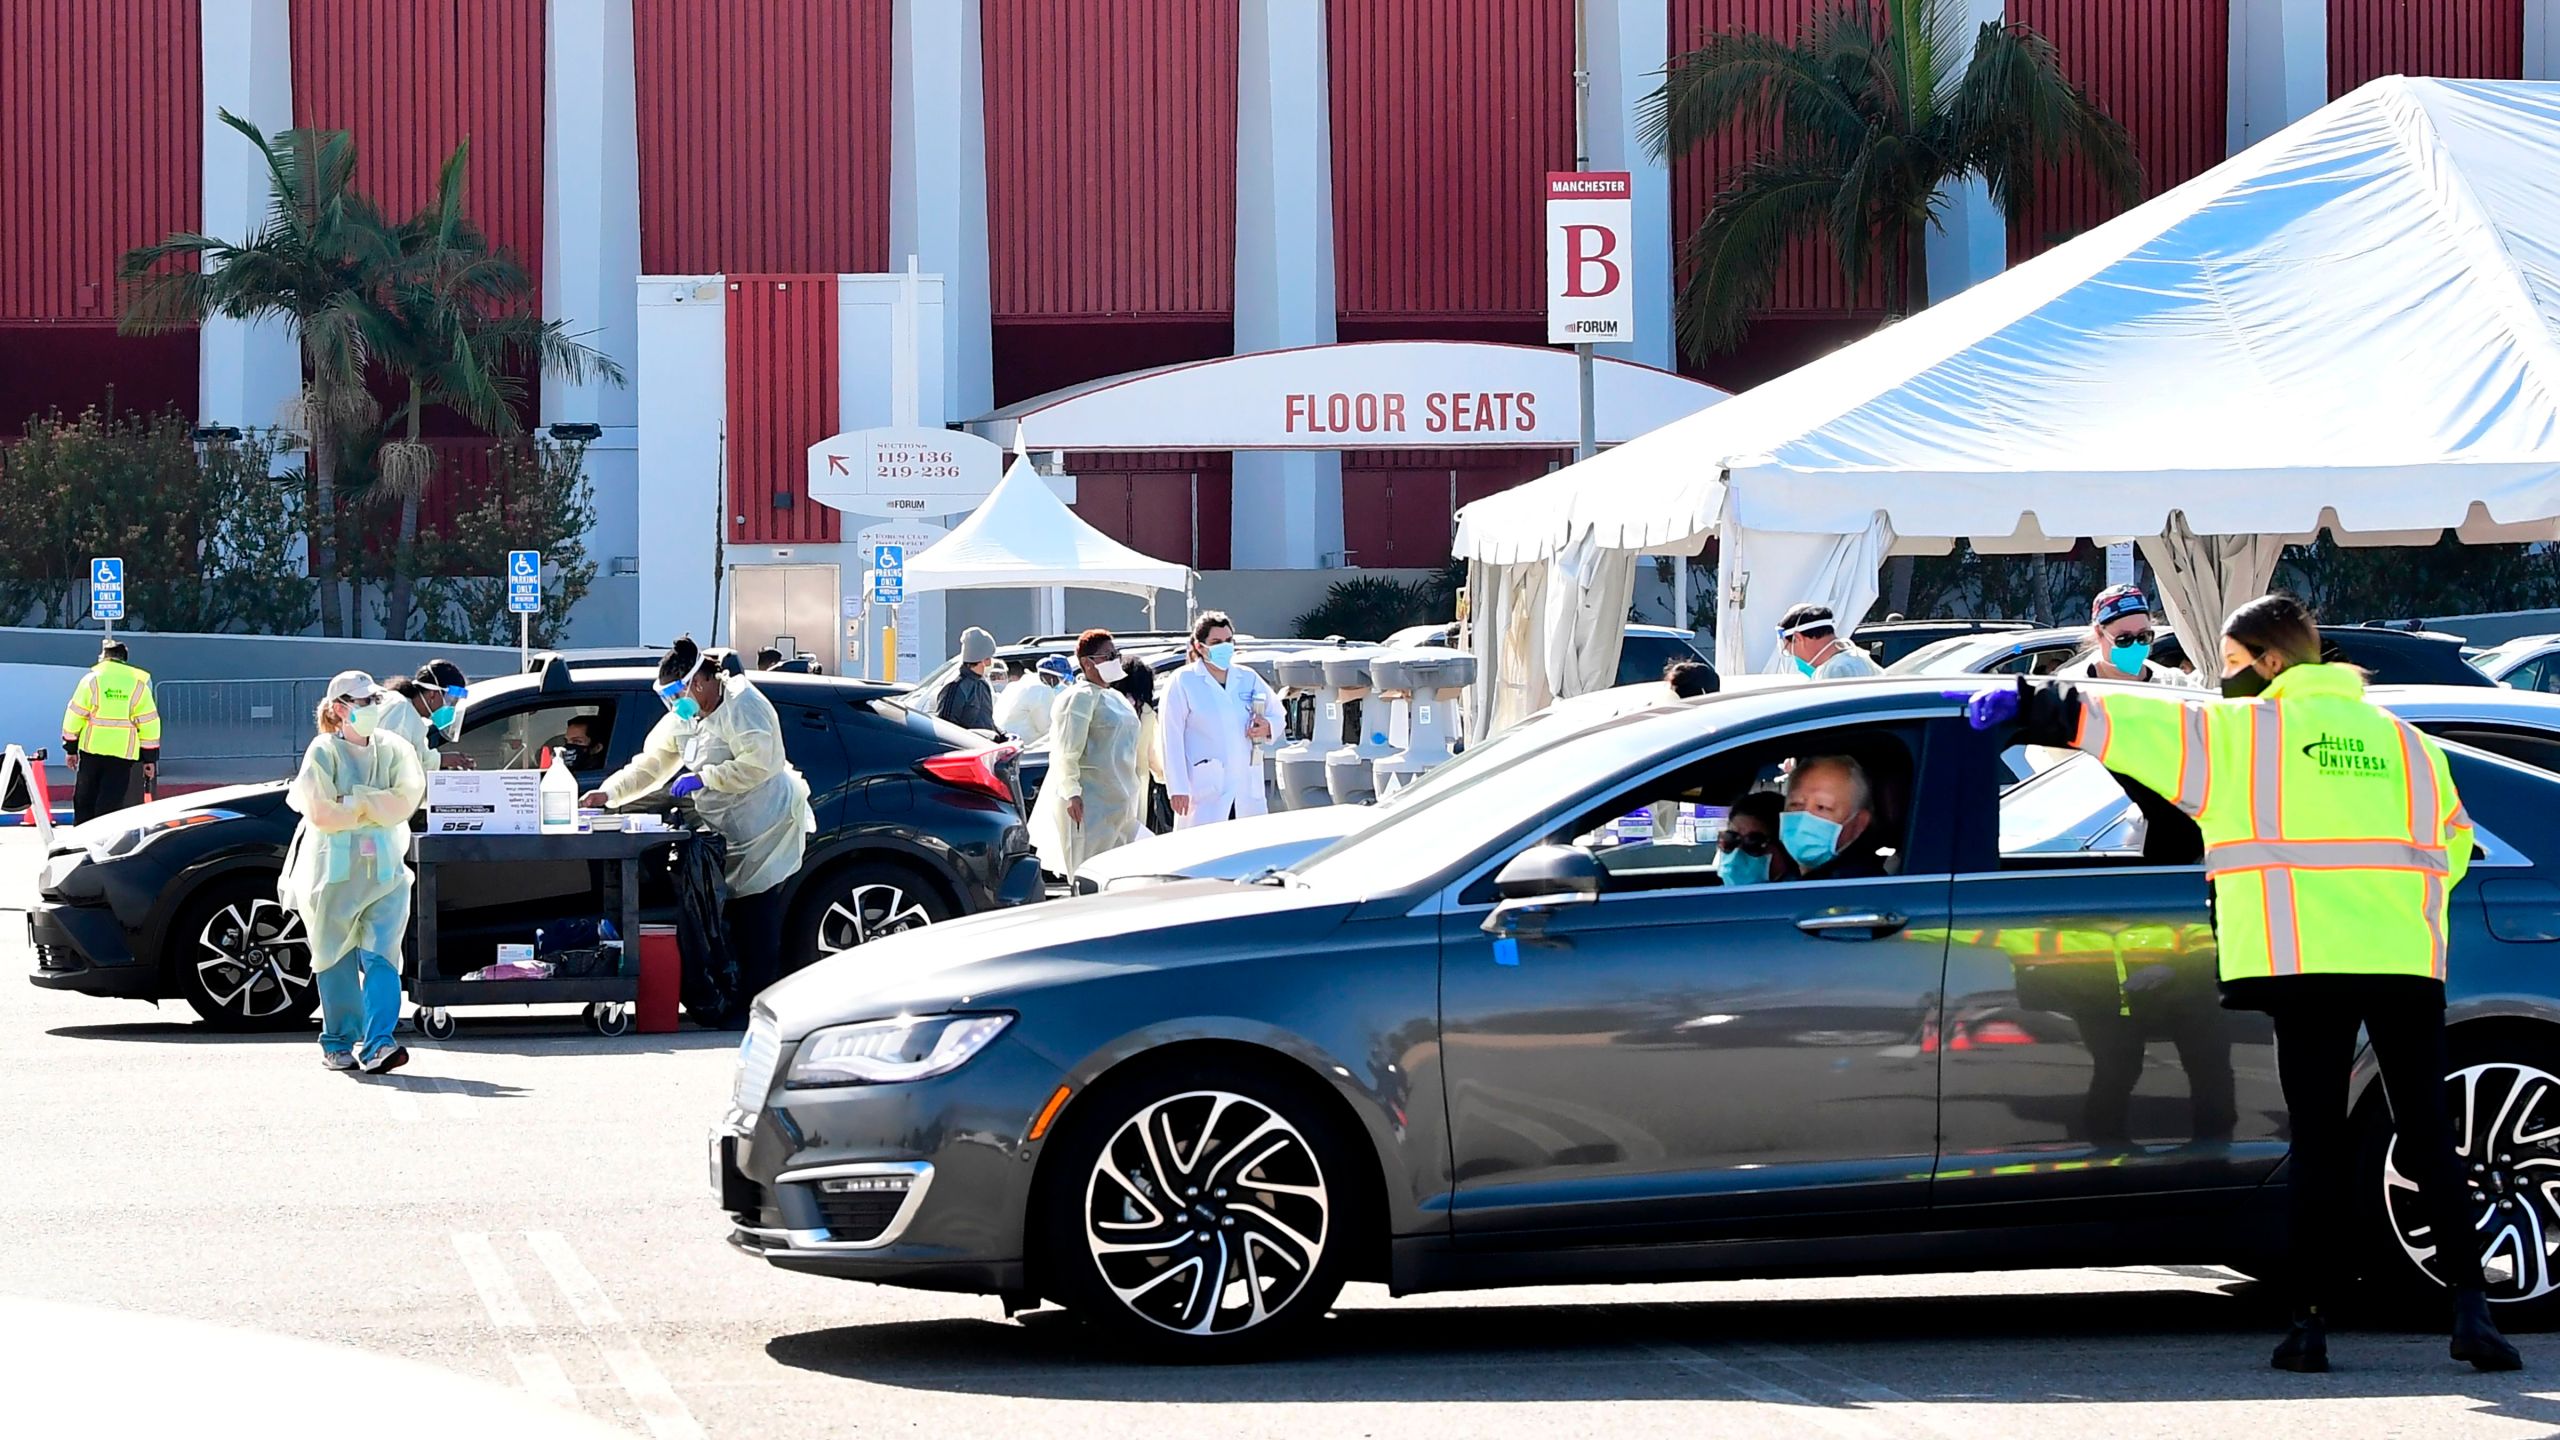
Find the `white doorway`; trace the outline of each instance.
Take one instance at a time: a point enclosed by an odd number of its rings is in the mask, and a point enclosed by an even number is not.
[[[731,570],[731,620],[727,642],[752,669],[756,652],[767,647],[780,649],[787,660],[800,651],[810,653],[828,675],[844,674],[840,618],[842,595],[839,566],[828,564],[740,565]]]

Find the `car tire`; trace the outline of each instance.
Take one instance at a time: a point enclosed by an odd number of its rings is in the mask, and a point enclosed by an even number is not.
[[[317,1006],[317,990],[302,920],[277,900],[273,877],[219,880],[182,908],[165,939],[165,961],[174,988],[209,1026],[221,1031],[246,1032],[293,1029],[307,1022]]]
[[[2523,1027],[2504,1027],[2474,1036],[2454,1035],[2447,1087],[2458,1166],[2487,1240],[2488,1296],[2502,1327],[2545,1330],[2560,1322],[2560,1258],[2551,1251],[2560,1229],[2560,1155],[2549,1143],[2560,1127],[2560,1036]],[[2359,1110],[2359,1187],[2369,1240],[2363,1268],[2377,1299],[2429,1313],[2442,1311],[2447,1291],[2424,1236],[2429,1221],[2419,1193],[2400,1178],[2394,1126],[2378,1085]]]
[[[1267,1067],[1229,1062],[1158,1066],[1089,1091],[1070,1106],[1034,1197],[1038,1284],[1052,1298],[1137,1358],[1188,1363],[1243,1359],[1302,1341],[1330,1308],[1347,1277],[1361,1209],[1352,1139],[1313,1085]]]
[[[952,908],[939,889],[918,872],[896,863],[859,861],[824,872],[797,897],[787,950],[794,971],[888,934],[935,924],[951,918]]]

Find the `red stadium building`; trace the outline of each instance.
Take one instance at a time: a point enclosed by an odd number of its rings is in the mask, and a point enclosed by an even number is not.
[[[206,424],[273,420],[295,383],[295,358],[281,335],[230,323],[155,340],[114,334],[116,260],[128,248],[188,228],[238,236],[257,219],[264,189],[251,151],[212,116],[344,128],[355,134],[364,182],[395,213],[424,202],[444,154],[470,140],[476,218],[541,275],[542,305],[643,375],[636,391],[544,385],[539,421],[592,423],[601,514],[591,548],[611,562],[578,627],[587,643],[628,641],[683,617],[647,603],[643,511],[668,486],[712,514],[715,477],[638,452],[647,375],[639,352],[641,277],[688,277],[725,286],[704,344],[720,349],[717,470],[726,476],[733,546],[755,558],[848,539],[830,511],[808,504],[799,453],[862,408],[876,377],[847,345],[865,321],[863,278],[904,271],[908,258],[937,280],[929,422],[961,423],[1104,377],[1237,354],[1374,339],[1543,343],[1540,202],[1543,173],[1574,164],[1574,0],[13,0],[0,8],[0,437],[59,406],[178,404]],[[2378,74],[2544,78],[2560,67],[2560,0],[1969,0],[1981,19],[2028,23],[2054,39],[2071,71],[2132,131],[2158,191]],[[1445,559],[1453,506],[1551,469],[1554,445],[1173,451],[1131,441],[1067,456],[1078,512],[1109,534],[1205,573],[1418,567]],[[1677,361],[1669,338],[1675,247],[1753,146],[1751,136],[1664,163],[1636,138],[1632,109],[1667,59],[1721,27],[1788,32],[1826,0],[1587,0],[1594,166],[1636,175],[1638,340],[1602,353],[1740,389],[1872,328],[1873,289],[1849,284],[1813,247],[1789,256],[1773,308],[1740,353]],[[1979,195],[1952,197],[1931,293],[1942,297],[2104,219],[2095,189],[2066,178],[2014,230]]]

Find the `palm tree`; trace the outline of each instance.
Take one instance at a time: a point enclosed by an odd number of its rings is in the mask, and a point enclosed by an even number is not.
[[[318,580],[323,633],[346,634],[336,579],[337,477],[345,432],[369,422],[375,408],[362,382],[380,295],[398,247],[376,206],[354,188],[355,148],[347,132],[289,129],[270,139],[248,121],[221,110],[219,119],[256,145],[267,163],[270,191],[268,213],[256,232],[239,243],[187,231],[126,253],[119,271],[126,295],[120,329],[129,334],[154,334],[196,325],[209,317],[280,320],[292,331],[301,353],[304,386],[293,423],[306,434],[313,512],[307,519],[311,573]]]
[[[1768,296],[1788,242],[1801,234],[1827,236],[1853,288],[1880,267],[1889,317],[1903,317],[1928,304],[1924,246],[1951,185],[1979,176],[2012,226],[2026,215],[2041,171],[2072,155],[2121,202],[2139,195],[2142,174],[2129,135],[2064,74],[2050,40],[2022,25],[1986,22],[1968,39],[1962,0],[1838,0],[1791,42],[1740,29],[1719,33],[1669,66],[1664,84],[1642,103],[1643,138],[1656,154],[1681,153],[1733,126],[1775,135],[1775,143],[1732,175],[1687,247],[1677,314],[1682,348],[1697,358],[1736,346]]]
[[[444,163],[434,200],[395,232],[399,256],[377,312],[372,346],[406,390],[392,421],[406,433],[379,446],[377,481],[400,507],[386,629],[394,638],[408,638],[414,588],[414,559],[420,504],[433,474],[433,453],[420,439],[423,411],[430,404],[445,405],[493,436],[521,435],[526,373],[559,375],[577,384],[600,378],[620,385],[625,375],[610,358],[570,336],[563,322],[543,320],[533,308],[533,283],[511,253],[492,245],[464,211],[470,140],[464,139]]]

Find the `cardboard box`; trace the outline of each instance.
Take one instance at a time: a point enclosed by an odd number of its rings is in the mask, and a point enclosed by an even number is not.
[[[539,791],[541,772],[533,770],[481,771],[438,770],[427,776],[427,831],[432,834],[530,834],[539,832]]]

